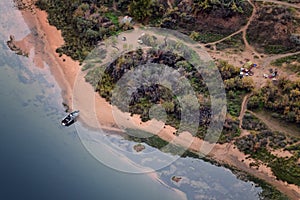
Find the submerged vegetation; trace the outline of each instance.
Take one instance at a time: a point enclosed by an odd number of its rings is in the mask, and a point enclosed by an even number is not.
[[[274,187],[269,184],[263,180],[257,178],[238,169],[225,163],[218,163],[209,157],[204,157],[194,152],[187,150],[183,154],[178,156],[199,159],[201,159],[214,165],[221,166],[225,167],[231,170],[239,179],[247,181],[252,181],[263,189],[259,196],[260,199],[284,200],[290,199],[285,195],[280,192]],[[152,147],[160,149],[167,153],[174,155],[178,155],[178,152],[182,152],[182,147],[171,144],[165,141],[157,136],[145,137],[140,137],[143,136],[151,135],[151,134],[140,130],[128,129],[130,133],[127,137],[128,140],[134,141],[141,145],[141,143],[145,143]],[[168,144],[168,148],[164,148],[167,146]]]

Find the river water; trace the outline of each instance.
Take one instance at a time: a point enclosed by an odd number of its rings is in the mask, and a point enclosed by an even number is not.
[[[92,132],[79,124],[65,128],[60,125],[61,118],[65,115],[62,103],[61,91],[48,69],[40,69],[36,67],[31,59],[17,55],[9,50],[6,45],[9,35],[15,35],[18,40],[23,37],[31,30],[20,30],[16,28],[23,21],[15,19],[21,17],[19,11],[13,7],[12,0],[8,1],[1,0],[0,15],[0,42],[0,129],[0,199],[90,199],[110,199],[114,200],[139,199],[149,200],[160,199],[168,200],[183,199],[181,195],[173,189],[177,189],[185,193],[187,199],[257,199],[262,189],[251,182],[239,180],[231,171],[223,167],[218,167],[198,159],[190,158],[180,158],[168,166],[156,172],[160,182],[145,174],[128,174],[110,168],[95,159],[85,148],[80,141],[75,127],[78,126],[87,133]],[[134,146],[134,142],[125,140],[119,136],[111,136],[107,133],[98,132],[100,140],[124,146]],[[120,165],[128,165],[122,158],[111,157]],[[183,178],[177,183],[171,180],[174,175]],[[155,149],[145,144],[147,152]],[[157,156],[164,157],[165,153],[159,152]]]

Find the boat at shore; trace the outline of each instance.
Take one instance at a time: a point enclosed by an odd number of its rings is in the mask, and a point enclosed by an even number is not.
[[[62,119],[61,124],[64,126],[69,126],[76,122],[76,120],[79,115],[79,110],[75,110],[77,111],[74,111],[70,113]]]

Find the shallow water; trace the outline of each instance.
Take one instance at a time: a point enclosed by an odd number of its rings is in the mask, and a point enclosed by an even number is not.
[[[59,89],[48,69],[37,69],[30,59],[16,55],[4,45],[10,34],[14,34],[17,38],[21,38],[26,32],[21,33],[10,27],[16,26],[21,22],[12,18],[8,21],[9,17],[1,17],[0,25],[1,29],[0,61],[0,121],[1,132],[0,137],[0,199],[176,199],[178,194],[145,175],[135,176],[115,171],[101,164],[90,155],[82,145],[78,137],[74,126],[67,128],[60,126],[60,120],[65,114]],[[20,17],[19,12],[15,10],[11,2],[1,2],[0,13],[4,15],[8,12],[3,11],[10,9],[11,15]],[[122,165],[121,159],[118,164]]]
[[[176,193],[152,180],[146,175],[134,176],[113,170],[101,164],[92,157],[85,149],[82,145],[76,133],[74,126],[67,128],[61,127],[59,123],[61,118],[64,114],[61,104],[62,100],[60,96],[60,92],[56,84],[48,81],[49,77],[49,73],[45,70],[36,70],[34,73],[29,70],[16,58],[16,65],[12,66],[0,66],[0,95],[1,115],[0,113],[1,125],[0,156],[1,160],[0,171],[1,175],[0,188],[0,199],[121,199],[134,199],[138,198],[149,199],[175,199]],[[118,163],[122,166],[122,160]],[[16,55],[11,55],[13,59]]]
[[[61,91],[47,68],[43,69],[37,69],[31,59],[16,55],[6,47],[5,41],[9,39],[9,34],[14,34],[18,40],[25,36],[30,30],[18,30],[15,26],[23,25],[22,19],[18,20],[14,17],[21,18],[20,13],[13,6],[12,0],[8,1],[0,0],[0,26],[1,30],[0,37],[2,42],[0,46],[0,126],[1,130],[0,137],[0,199],[115,199],[165,199],[180,199],[179,195],[171,188],[176,188],[186,193],[188,199],[257,199],[261,188],[255,187],[253,183],[240,180],[226,168],[216,166],[198,159],[188,158],[179,158],[170,165],[156,172],[161,182],[154,180],[146,174],[130,174],[117,171],[108,167],[97,160],[85,149],[80,140],[75,127],[88,135],[95,133],[78,124],[67,128],[60,126],[60,121],[64,114],[64,109],[62,105]],[[116,158],[111,151],[106,151],[106,156],[121,166],[127,166],[128,162],[122,158],[126,157],[129,161],[137,163],[148,162],[150,168],[155,166],[154,157],[147,158],[147,152],[155,152],[156,157],[162,160],[173,155],[167,155],[145,144],[146,148],[143,155],[135,157],[126,156],[126,152],[132,151],[132,147],[135,143],[116,136],[101,132],[96,132],[99,136],[97,141],[92,141],[98,146],[105,142],[109,144],[106,148],[118,146],[123,154]],[[177,183],[171,180],[172,176],[182,176],[181,182]]]

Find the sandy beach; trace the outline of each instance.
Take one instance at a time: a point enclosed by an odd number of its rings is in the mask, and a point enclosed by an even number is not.
[[[20,47],[24,52],[31,52],[34,48],[34,53],[29,55],[40,68],[49,67],[51,72],[62,90],[62,94],[65,102],[70,106],[81,110],[81,120],[93,128],[99,128],[117,131],[121,133],[123,128],[129,128],[140,129],[157,135],[166,141],[175,143],[186,147],[193,152],[198,152],[203,144],[210,146],[210,144],[192,136],[188,133],[180,134],[179,138],[173,133],[177,130],[170,126],[165,125],[161,122],[154,120],[143,123],[138,115],[131,116],[130,113],[122,113],[118,109],[113,107],[96,93],[90,84],[85,82],[84,75],[81,71],[81,67],[78,62],[64,55],[60,57],[56,52],[57,48],[63,45],[64,41],[59,30],[49,24],[47,18],[47,13],[38,9],[33,5],[31,0],[22,1],[29,5],[22,12],[25,21],[30,28],[35,27],[38,35],[30,34],[20,41],[15,42],[16,46]],[[269,167],[263,165],[256,169],[249,166],[251,159],[246,159],[247,156],[238,150],[234,144],[229,143],[224,145],[216,144],[208,156],[219,162],[228,164],[266,181],[274,186],[292,199],[300,199],[300,188],[295,185],[276,180],[276,178]],[[122,119],[115,120],[116,115]],[[91,97],[89,100],[87,97]]]

